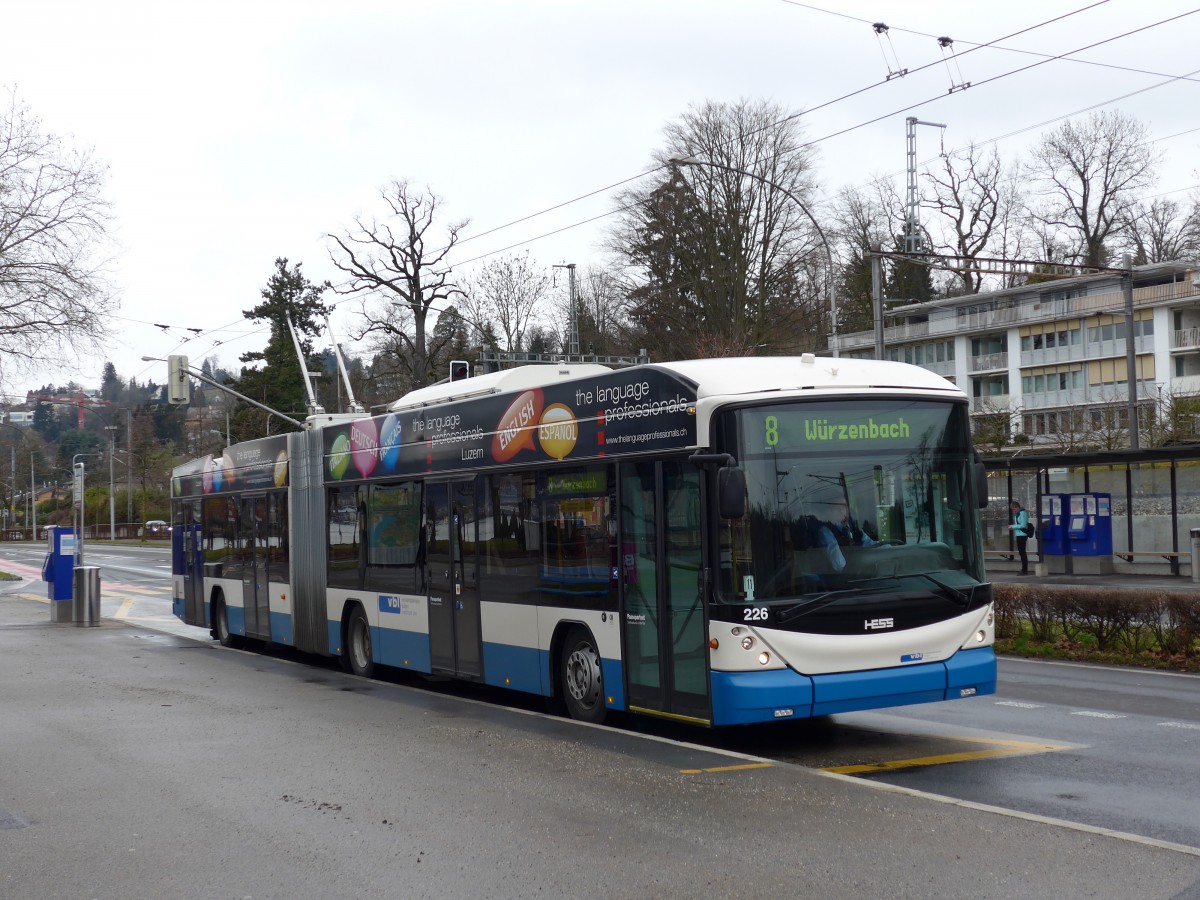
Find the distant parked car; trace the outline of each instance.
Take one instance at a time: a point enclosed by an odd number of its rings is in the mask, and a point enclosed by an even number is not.
[[[143,537],[148,538],[164,538],[170,535],[171,527],[165,520],[148,520],[143,527]]]

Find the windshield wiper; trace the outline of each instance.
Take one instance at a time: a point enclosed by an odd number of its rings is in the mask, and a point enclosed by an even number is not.
[[[776,618],[777,623],[784,624],[793,618],[828,604],[829,598],[850,594],[857,594],[862,592],[857,589],[842,589],[844,590],[828,591],[802,601],[784,611],[777,613]]]
[[[969,591],[964,591],[940,580],[927,573],[914,573],[919,577],[923,578],[935,585],[944,597],[966,608],[970,608],[973,603],[973,596],[976,589],[982,585],[976,584],[971,586]]]

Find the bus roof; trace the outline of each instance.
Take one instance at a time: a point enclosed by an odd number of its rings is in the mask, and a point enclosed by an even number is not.
[[[423,407],[445,402],[516,391],[610,373],[613,369],[599,364],[557,364],[553,365],[528,365],[451,382],[442,382],[412,391],[398,399],[387,408],[391,412],[395,412]]]
[[[841,392],[876,390],[911,390],[935,392],[957,397],[964,396],[959,388],[943,377],[920,367],[898,362],[826,357],[804,354],[800,356],[717,358],[646,364],[646,368],[665,370],[695,384],[698,398],[793,390],[827,390]],[[443,382],[409,392],[388,407],[391,412],[420,408],[450,401],[511,392],[608,374],[614,370],[599,364],[555,364],[551,365],[528,365],[453,382]]]
[[[731,359],[703,359],[657,364],[697,384],[697,398],[798,390],[830,391],[838,393],[883,390],[912,390],[945,394],[952,397],[964,396],[957,386],[943,377],[921,367],[898,362],[843,358],[818,357],[812,354],[788,357],[755,357]]]

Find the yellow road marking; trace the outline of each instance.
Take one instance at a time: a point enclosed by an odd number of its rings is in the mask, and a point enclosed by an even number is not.
[[[955,737],[950,740],[991,745],[992,749],[975,751],[967,751],[901,760],[892,760],[869,764],[822,768],[821,771],[850,775],[877,773],[903,769],[985,759],[1017,756],[1071,749],[1069,745],[1017,741],[1013,740]]]
[[[736,765],[699,769],[690,769],[680,770],[680,774],[700,774],[721,773],[757,769],[772,768],[773,763],[759,763]]]
[[[134,598],[124,598],[118,610],[114,616],[117,619],[125,619],[128,615],[134,602]]]

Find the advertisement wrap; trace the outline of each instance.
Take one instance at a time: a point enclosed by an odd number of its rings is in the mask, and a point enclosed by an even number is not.
[[[695,446],[695,385],[672,374],[648,366],[492,397],[484,397],[357,420],[346,425],[326,427],[324,434],[325,474],[332,481],[353,480],[375,476],[447,472],[480,466],[592,459],[606,456]]]
[[[282,488],[287,487],[289,476],[289,461],[286,435],[277,435],[235,445],[226,449],[223,455],[207,455],[175,469],[173,474],[172,493],[174,497],[205,495],[235,490]]]

